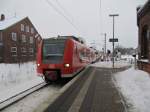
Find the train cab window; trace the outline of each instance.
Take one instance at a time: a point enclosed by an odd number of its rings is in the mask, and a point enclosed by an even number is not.
[[[43,62],[46,63],[61,63],[63,59],[64,49],[65,46],[64,43],[52,43],[48,44],[44,44],[43,47]]]
[[[64,45],[60,44],[59,45],[55,44],[46,44],[44,47],[43,51],[44,55],[49,55],[62,56],[63,55]]]
[[[84,53],[80,51],[79,56],[81,60],[84,56]]]

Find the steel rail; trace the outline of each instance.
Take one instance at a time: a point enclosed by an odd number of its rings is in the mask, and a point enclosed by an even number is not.
[[[46,86],[47,84],[45,82],[41,82],[43,83],[40,83],[30,88],[19,93],[15,95],[10,97],[11,98],[7,98],[6,100],[0,102],[0,111],[3,110],[9,106],[14,104],[15,103],[19,101],[25,97],[31,94],[36,91],[37,91],[42,88]]]

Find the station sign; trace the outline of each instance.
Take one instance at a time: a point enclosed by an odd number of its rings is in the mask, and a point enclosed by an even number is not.
[[[118,42],[118,38],[113,38],[115,39],[111,38],[110,37],[109,42]]]

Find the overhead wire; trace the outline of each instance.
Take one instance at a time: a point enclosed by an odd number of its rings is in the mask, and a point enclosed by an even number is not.
[[[103,25],[102,22],[103,21],[102,17],[103,19],[102,14],[102,0],[100,0],[99,7],[99,11],[100,23],[100,34],[103,33]]]
[[[60,0],[54,0],[59,6],[67,15],[67,16],[71,17],[72,21],[74,21],[73,17],[63,6],[59,1]]]
[[[75,24],[67,17],[69,16],[67,16],[60,11],[51,1],[47,0],[45,0],[48,4],[50,6],[59,14],[72,26],[75,30],[79,32],[80,36],[82,34]]]
[[[99,37],[102,38],[103,34],[104,36],[103,29],[103,23],[102,10],[102,0],[99,0],[99,7],[98,5],[99,9],[99,12],[98,10],[99,14],[99,34],[100,32]],[[103,48],[102,43],[102,41],[101,44],[102,49]],[[101,41],[101,39],[99,40]]]

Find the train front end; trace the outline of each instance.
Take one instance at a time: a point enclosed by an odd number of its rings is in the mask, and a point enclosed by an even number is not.
[[[37,60],[37,69],[38,75],[43,77],[44,78],[46,82],[53,81],[55,81],[62,77],[63,77],[64,74],[68,74],[72,73],[71,64],[71,52],[68,54],[65,53],[69,50],[67,46],[68,42],[69,43],[67,39],[44,39],[42,43],[39,46]],[[72,46],[68,47],[70,48]],[[69,57],[66,57],[67,56]]]

